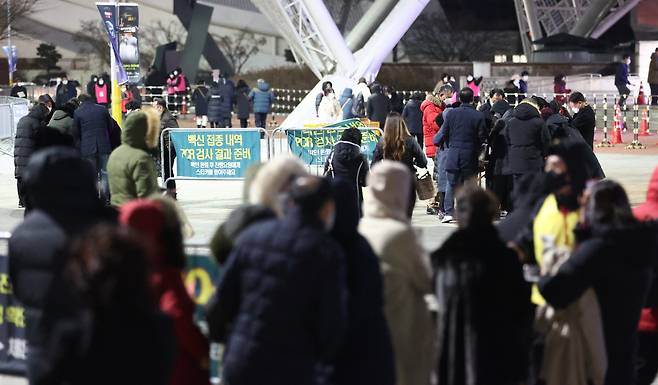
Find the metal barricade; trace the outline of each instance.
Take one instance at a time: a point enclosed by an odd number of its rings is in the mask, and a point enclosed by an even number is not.
[[[0,153],[3,153],[7,155],[13,155],[14,142],[18,121],[23,117],[29,113],[29,100],[22,98],[17,98],[6,96],[0,96]]]
[[[207,128],[203,129],[195,128],[169,128],[162,131],[160,139],[160,169],[165,187],[169,181],[184,180],[244,180],[244,173],[251,164],[259,163],[269,160],[271,146],[269,133],[264,128]],[[250,143],[251,147],[245,147],[244,134],[258,133],[258,159],[254,160],[252,152],[254,144]],[[178,136],[185,133],[185,140],[187,148],[175,148],[177,140],[172,140],[172,135]],[[195,171],[193,175],[179,175],[179,171],[184,168],[185,164],[181,165],[181,161],[190,163],[188,168]],[[173,172],[174,161],[176,161],[177,173]]]
[[[271,151],[272,157],[288,154],[299,158],[306,166],[309,173],[313,175],[323,175],[326,161],[333,150],[334,144],[340,140],[341,133],[350,127],[319,127],[317,128],[278,128],[273,131],[271,135],[272,150]],[[383,131],[379,128],[373,127],[353,127],[358,129],[363,133],[368,135],[362,143],[362,151],[367,157],[371,162],[375,145],[383,135]],[[302,148],[310,148],[308,151],[296,152],[293,149],[292,139],[300,143],[293,144],[300,150]],[[297,131],[301,132],[301,136],[295,137],[290,137],[290,131]],[[364,151],[370,143],[372,148]]]

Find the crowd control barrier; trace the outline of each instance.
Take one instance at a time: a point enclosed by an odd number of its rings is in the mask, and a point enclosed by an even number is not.
[[[13,155],[14,142],[17,125],[19,120],[28,114],[30,105],[28,99],[4,96],[0,96],[0,152],[9,155]]]
[[[27,368],[26,360],[27,358],[27,346],[25,334],[25,312],[23,307],[13,295],[13,290],[9,275],[9,266],[8,249],[7,244],[10,237],[10,233],[0,233],[0,349],[0,373],[4,374],[21,376],[26,374]]]
[[[297,157],[307,166],[309,173],[316,175],[323,175],[325,163],[333,150],[334,146],[340,139],[343,132],[349,128],[357,128],[362,132],[361,152],[367,157],[368,161],[372,161],[375,148],[383,134],[381,129],[373,127],[368,127],[357,118],[340,122],[333,126],[329,126],[313,128],[278,128],[272,132],[272,157],[286,153]]]
[[[172,128],[163,130],[161,137],[161,168],[164,184],[171,180],[239,180],[243,179],[248,168],[270,158],[270,137],[265,129],[258,128],[233,129],[229,128]],[[169,171],[173,169],[174,161],[176,162],[176,171],[171,175]]]

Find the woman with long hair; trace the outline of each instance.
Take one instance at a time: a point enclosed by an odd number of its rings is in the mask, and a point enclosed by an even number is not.
[[[427,160],[419,144],[409,132],[405,122],[399,113],[394,112],[389,114],[385,122],[383,139],[377,145],[374,151],[372,165],[384,159],[401,162],[407,166],[412,174],[415,175],[416,171],[415,167],[422,168],[427,168]],[[407,213],[409,218],[411,218],[416,199],[416,192],[415,183],[413,183],[413,187],[410,192],[410,200]]]

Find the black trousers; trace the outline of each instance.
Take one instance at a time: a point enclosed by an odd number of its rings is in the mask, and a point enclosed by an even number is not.
[[[650,100],[651,105],[658,105],[658,84],[657,84],[653,83],[655,84],[650,84],[651,97]]]
[[[18,177],[16,178],[17,188],[17,192],[19,200],[19,206],[24,208],[26,200],[25,195],[22,178]]]
[[[414,137],[415,137],[422,150],[424,150],[424,135],[423,133],[417,134],[419,133],[415,133],[411,135]]]
[[[638,338],[638,351],[636,364],[637,370],[636,377],[636,385],[650,385],[656,378],[658,371],[658,333],[654,333],[640,332]]]
[[[620,107],[624,107],[626,104],[626,100],[627,98],[631,92],[627,85],[616,85],[617,88],[620,95],[619,102],[620,103],[618,103]]]
[[[248,119],[240,119],[240,124],[241,128],[247,128],[248,126]]]

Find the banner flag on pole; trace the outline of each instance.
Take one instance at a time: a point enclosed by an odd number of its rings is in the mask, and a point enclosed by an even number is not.
[[[16,70],[17,54],[17,50],[15,45],[11,45],[13,46],[3,46],[2,48],[5,53],[7,56],[8,60],[9,72],[15,72]]]
[[[114,53],[115,63],[117,67],[117,83],[122,84],[127,82],[127,77],[126,72],[121,61],[120,53],[118,48],[117,33],[117,8],[116,4],[102,3],[97,3],[97,7],[100,13],[103,23],[108,34],[108,36],[112,49]]]

